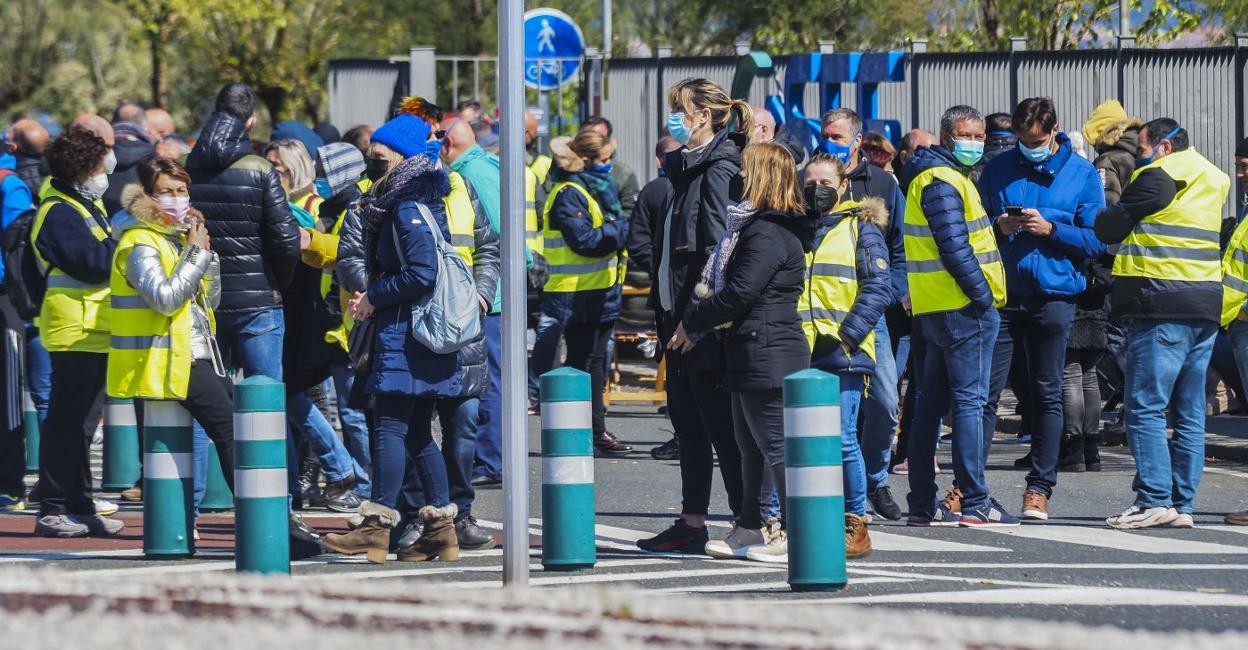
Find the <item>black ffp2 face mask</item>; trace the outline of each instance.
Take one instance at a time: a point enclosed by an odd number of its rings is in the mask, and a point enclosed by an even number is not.
[[[825,214],[831,211],[833,207],[840,202],[840,195],[836,188],[815,184],[804,187],[804,197],[809,210],[819,215]]]
[[[383,159],[370,159],[366,161],[365,172],[365,176],[370,180],[374,182],[378,181],[388,173],[389,169],[389,162]]]

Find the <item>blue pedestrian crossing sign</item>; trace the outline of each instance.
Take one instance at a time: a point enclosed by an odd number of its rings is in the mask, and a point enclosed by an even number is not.
[[[539,90],[552,90],[574,79],[579,70],[585,47],[583,35],[579,27],[569,16],[558,10],[547,8],[538,8],[527,11],[524,16],[525,58],[524,72],[526,85]]]

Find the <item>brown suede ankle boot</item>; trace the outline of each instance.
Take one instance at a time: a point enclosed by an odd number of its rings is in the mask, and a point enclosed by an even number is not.
[[[390,538],[390,532],[399,520],[399,513],[395,510],[366,500],[360,505],[359,513],[363,518],[363,522],[349,533],[335,533],[324,536],[322,542],[325,547],[336,552],[349,555],[366,554],[370,563],[383,564],[387,558]]]
[[[872,549],[871,541],[868,532],[868,525],[865,517],[849,513],[845,513],[845,526],[846,558],[859,558],[868,555]]]
[[[425,524],[423,532],[417,541],[398,550],[397,556],[400,561],[426,561],[438,558],[447,561],[456,561],[459,556],[459,547],[454,525],[454,519],[458,511],[456,504],[449,504],[443,507],[424,506],[418,513]]]

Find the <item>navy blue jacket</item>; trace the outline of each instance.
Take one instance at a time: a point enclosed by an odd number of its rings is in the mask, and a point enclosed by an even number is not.
[[[442,170],[419,177],[426,187],[425,196],[401,203],[378,229],[372,254],[374,272],[366,293],[374,307],[377,326],[372,369],[368,384],[369,394],[408,395],[425,398],[459,397],[465,394],[466,377],[461,357],[472,345],[451,354],[436,354],[410,336],[412,305],[432,291],[437,279],[437,249],[431,227],[439,227],[444,238],[449,241],[450,235],[441,197],[449,192],[449,180]],[[437,223],[429,224],[417,207],[417,199],[426,205]]]
[[[559,229],[567,245],[574,253],[589,257],[601,257],[617,254],[626,248],[629,231],[629,220],[625,217],[610,221],[597,228],[593,228],[588,201],[582,193],[571,188],[564,188],[555,198],[547,217],[552,225]],[[548,315],[557,318],[563,325],[612,322],[618,319],[622,300],[621,285],[617,284],[607,289],[558,294],[546,292],[543,297],[543,311]]]
[[[894,299],[890,278],[889,251],[880,224],[867,220],[865,213],[859,223],[856,263],[858,294],[839,331],[840,341],[825,337],[817,338],[810,366],[827,372],[866,375],[874,374],[875,361],[860,348],[861,343],[874,328]],[[846,218],[855,218],[847,212],[838,212],[820,217],[812,249],[817,251],[828,232]],[[876,346],[890,346],[891,341],[876,341]]]
[[[1006,237],[998,236],[998,243],[1005,268],[1008,292],[1010,298],[1028,298],[1040,296],[1069,297],[1082,293],[1088,287],[1084,263],[1104,253],[1106,246],[1096,238],[1093,228],[1097,214],[1105,205],[1104,191],[1099,175],[1092,163],[1074,153],[1066,133],[1059,133],[1059,150],[1045,162],[1037,164],[1026,159],[1017,147],[1004,152],[988,164],[979,182],[981,198],[990,218],[995,223],[1009,205],[1037,209],[1055,228],[1051,237],[1039,237],[1020,231]]]
[[[886,243],[890,268],[890,278],[894,301],[899,304],[901,300],[909,291],[905,263],[904,240],[902,226],[904,222],[905,198],[894,176],[864,160],[848,174],[850,182],[848,199],[858,201],[870,196],[883,201],[888,212],[888,223],[879,226]]]
[[[985,309],[993,305],[994,295],[972,250],[962,197],[955,188],[944,181],[933,180],[920,192],[921,207],[928,221],[943,264],[963,292],[975,305]],[[942,146],[918,147],[913,157],[902,171],[901,183],[908,187],[915,176],[928,169],[942,166],[952,168],[966,175],[969,169],[960,165],[949,150]]]
[[[100,284],[109,282],[113,258],[117,242],[111,237],[102,241],[97,239],[79,212],[72,206],[59,200],[48,211],[42,226],[34,243],[40,254],[53,267],[58,268],[76,280],[90,284]],[[58,179],[52,179],[53,188],[74,198],[88,210],[99,226],[107,232],[111,232],[108,220],[92,201],[82,197],[72,189],[72,185]]]

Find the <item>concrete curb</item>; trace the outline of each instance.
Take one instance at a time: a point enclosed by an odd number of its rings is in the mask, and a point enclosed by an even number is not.
[[[1105,648],[1210,650],[1248,646],[1248,635],[1241,633],[1154,633],[1049,622],[961,618],[951,626],[948,616],[888,608],[863,608],[812,601],[762,602],[751,600],[713,601],[695,597],[666,597],[624,589],[454,589],[406,580],[387,582],[198,574],[93,578],[89,572],[64,572],[13,567],[0,570],[0,631],[8,647],[39,647],[218,650],[222,648],[280,648],[409,647],[419,637],[421,647],[462,647],[465,642],[519,650],[561,648],[770,648],[854,650],[911,649],[1044,650],[1074,648]]]

